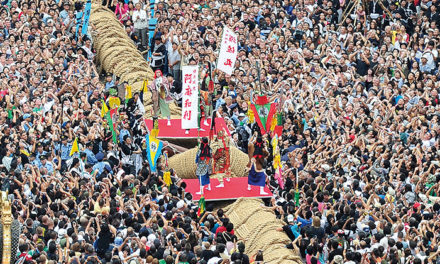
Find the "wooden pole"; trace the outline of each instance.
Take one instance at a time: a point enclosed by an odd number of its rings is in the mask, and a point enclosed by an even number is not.
[[[390,20],[393,20],[393,17],[390,11],[383,5],[382,0],[379,0],[378,3],[383,9],[390,18]]]
[[[3,226],[3,235],[2,240],[3,238],[2,259],[2,264],[10,264],[11,260],[11,243],[12,239],[11,234],[11,228],[13,217],[12,219],[11,206],[10,201],[9,201],[7,196],[8,196],[7,192],[3,191],[1,191],[1,222]]]
[[[356,0],[356,2],[350,9],[346,14],[344,18],[343,19],[339,24],[339,26],[343,24],[344,23],[346,19],[350,14],[354,8],[355,7],[358,5],[360,0]]]

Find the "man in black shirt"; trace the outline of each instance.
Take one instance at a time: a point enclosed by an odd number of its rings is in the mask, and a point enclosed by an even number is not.
[[[356,52],[350,55],[349,58],[350,60],[354,60],[356,63],[356,72],[361,76],[365,76],[367,73],[370,63],[370,51],[367,49],[361,49]],[[356,55],[356,59],[355,57]]]
[[[182,86],[182,85],[180,81],[179,80],[175,80],[172,74],[168,73],[167,76],[168,83],[170,84],[170,93],[179,106],[181,106],[182,102],[181,101],[182,94],[181,96]]]
[[[207,261],[214,256],[214,252],[211,250],[210,249],[210,243],[208,242],[207,242],[203,243],[203,244],[205,248],[202,252],[201,257],[201,258],[207,262]]]
[[[338,241],[332,239],[331,244],[332,251],[330,251],[328,260],[329,262],[333,261],[334,257],[338,255],[343,255],[343,249],[341,248],[339,248],[339,244]]]
[[[231,257],[231,261],[235,261],[240,260],[242,264],[249,264],[249,258],[245,253],[244,255],[245,247],[244,243],[239,243],[238,246],[238,252],[234,252]]]
[[[255,24],[253,21],[249,20],[249,17],[247,13],[243,13],[243,24],[247,27],[248,27],[250,31],[253,31],[254,30],[256,25]]]

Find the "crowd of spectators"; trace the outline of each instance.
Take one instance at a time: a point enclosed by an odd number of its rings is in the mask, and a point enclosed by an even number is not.
[[[369,1],[325,0],[249,0],[187,1],[169,0],[152,4],[143,0],[106,0],[101,3],[113,10],[127,32],[155,69],[160,69],[171,78],[180,80],[180,66],[188,64],[199,65],[203,71],[201,89],[207,89],[205,80],[212,77],[215,87],[212,103],[219,117],[224,117],[236,146],[245,152],[255,125],[247,123],[248,102],[255,93],[265,94],[279,104],[283,119],[283,129],[280,143],[284,187],[273,178],[272,155],[267,160],[268,184],[275,196],[266,204],[287,224],[278,232],[286,232],[293,242],[286,245],[308,263],[439,263],[440,166],[439,155],[440,111],[438,55],[440,17],[438,0],[373,0]],[[76,14],[85,8],[79,3],[50,0],[4,0],[0,10],[0,161],[1,188],[9,192],[13,214],[23,225],[18,256],[23,263],[264,263],[264,251],[247,257],[244,245],[234,234],[234,227],[222,210],[215,210],[208,202],[206,214],[198,218],[196,205],[173,169],[170,188],[162,182],[163,168],[159,167],[158,173],[150,173],[142,142],[148,130],[140,119],[138,106],[134,99],[122,104],[115,122],[118,139],[116,145],[101,116],[101,104],[119,84],[117,76],[102,77],[94,62],[93,36],[99,34],[90,24],[86,35],[80,35],[82,22],[77,23]],[[215,69],[223,26],[229,26],[238,36],[238,57],[233,75],[226,75]],[[148,24],[152,17],[158,19],[153,41],[149,41]],[[80,145],[80,155],[69,156],[75,137]],[[295,201],[295,192],[299,192],[300,204]],[[176,81],[175,93],[181,89]],[[265,136],[267,149],[272,148]]]

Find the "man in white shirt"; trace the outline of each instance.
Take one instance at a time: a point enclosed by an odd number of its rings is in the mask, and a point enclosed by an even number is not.
[[[136,10],[133,13],[132,17],[134,25],[134,33],[137,37],[138,41],[140,41],[142,47],[145,49],[147,48],[147,36],[148,24],[147,15],[146,11],[141,9],[141,5],[138,2],[135,6]]]

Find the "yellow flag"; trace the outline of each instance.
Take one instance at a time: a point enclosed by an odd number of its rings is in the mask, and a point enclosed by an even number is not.
[[[271,145],[272,143],[273,155],[273,168],[276,169],[280,167],[281,167],[281,160],[278,145],[278,140],[279,140],[277,135],[276,135],[272,138]],[[276,118],[273,119],[276,120]]]
[[[77,138],[75,138],[75,139],[72,146],[69,156],[71,156],[76,152],[80,153],[79,152],[79,148]]]
[[[274,156],[273,161],[273,168],[275,169],[279,169],[277,168],[281,167],[281,163],[280,154],[276,154],[278,155]]]
[[[110,109],[114,109],[119,107],[121,103],[120,99],[119,98],[119,97],[118,97],[113,96],[109,97],[109,105]]]
[[[105,115],[109,110],[105,102],[103,101],[105,100],[101,100],[102,104],[101,115],[101,117],[104,117]]]
[[[248,117],[248,120],[250,124],[254,123],[255,119],[254,118],[254,113],[251,109],[250,104],[250,102],[248,102],[248,109],[247,113]]]
[[[273,157],[275,157],[278,149],[277,150],[278,144],[278,136],[276,135],[272,138],[271,143],[273,151]]]
[[[149,81],[145,80],[143,82],[142,90],[144,94],[146,94],[148,90],[148,82]]]
[[[132,98],[132,89],[130,85],[129,84],[126,88],[125,100],[127,101],[128,100]]]
[[[273,118],[271,123],[270,130],[270,131],[274,131],[277,124],[277,118]]]
[[[170,173],[171,172],[167,171],[165,172],[164,173],[164,177],[163,175],[164,179],[163,177],[165,184],[169,187],[171,185],[172,181],[171,180]]]
[[[155,116],[153,119],[153,128],[150,133],[153,138],[157,138],[159,133],[159,125],[158,120]]]
[[[20,152],[28,157],[31,155],[25,150],[20,150]]]
[[[158,136],[159,130],[157,129],[152,129],[150,134],[152,134],[150,135],[154,138],[157,138]]]

